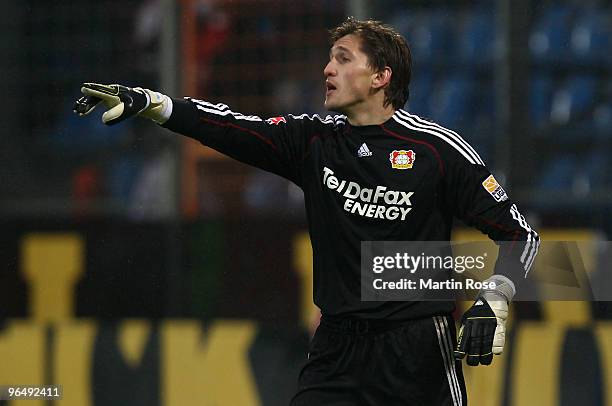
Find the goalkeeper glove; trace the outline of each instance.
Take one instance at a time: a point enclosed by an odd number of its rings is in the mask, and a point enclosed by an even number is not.
[[[456,359],[462,359],[467,356],[467,364],[473,366],[491,364],[494,355],[502,354],[505,341],[505,324],[508,314],[508,305],[516,292],[513,282],[505,276],[495,275],[484,282],[495,282],[495,288],[481,291],[477,299],[470,309],[468,309],[462,317],[457,346],[454,353]]]
[[[167,96],[160,93],[138,87],[132,88],[116,84],[108,85],[93,83],[82,83],[81,92],[85,95],[76,101],[72,110],[80,116],[88,115],[98,104],[102,102],[108,110],[102,115],[102,121],[108,125],[114,125],[128,118],[138,115],[152,120],[162,125],[169,118],[172,111],[172,100]]]

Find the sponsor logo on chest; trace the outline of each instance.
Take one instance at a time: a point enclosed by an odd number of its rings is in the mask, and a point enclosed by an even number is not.
[[[370,218],[376,218],[388,220],[405,220],[408,214],[412,209],[411,197],[415,194],[411,192],[390,190],[385,186],[377,186],[373,188],[366,188],[361,186],[357,182],[342,180],[334,175],[334,171],[324,166],[323,171],[323,183],[327,188],[336,192],[344,199],[343,209],[350,213]]]

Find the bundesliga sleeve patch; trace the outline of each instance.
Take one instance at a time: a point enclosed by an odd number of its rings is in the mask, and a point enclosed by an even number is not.
[[[483,186],[491,195],[497,202],[507,201],[508,197],[504,189],[497,182],[493,175],[488,176],[482,183]]]

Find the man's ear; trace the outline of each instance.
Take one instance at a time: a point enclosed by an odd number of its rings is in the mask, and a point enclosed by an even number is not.
[[[381,70],[373,75],[372,85],[374,89],[382,88],[389,84],[392,76],[392,71],[390,67],[386,66]]]

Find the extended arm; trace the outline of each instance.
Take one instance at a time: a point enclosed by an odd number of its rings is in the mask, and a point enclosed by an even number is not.
[[[301,173],[300,169],[314,133],[318,131],[324,126],[334,125],[334,119],[330,117],[323,119],[316,115],[287,116],[264,119],[257,116],[243,114],[233,111],[225,104],[216,104],[191,98],[173,99],[160,93],[140,88],[131,88],[119,85],[103,85],[86,82],[81,89],[84,95],[75,104],[74,111],[80,115],[86,115],[102,102],[108,110],[102,116],[104,124],[113,125],[136,115],[148,118],[173,131],[194,139],[240,161],[277,174],[301,185]]]

